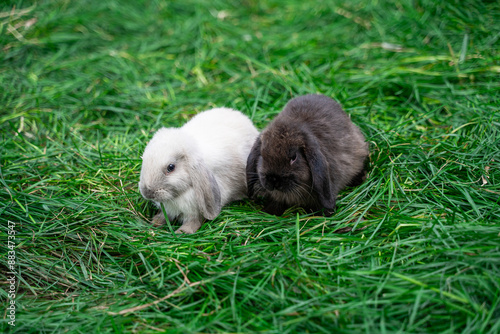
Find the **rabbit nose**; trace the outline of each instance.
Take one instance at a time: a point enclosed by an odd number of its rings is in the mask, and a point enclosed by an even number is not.
[[[142,187],[141,190],[142,195],[147,199],[153,199],[155,191],[150,188],[146,187]]]
[[[277,184],[279,179],[277,175],[273,174],[268,174],[267,176],[266,174],[266,178],[267,188],[268,186],[269,190],[274,190],[276,187],[277,189]]]

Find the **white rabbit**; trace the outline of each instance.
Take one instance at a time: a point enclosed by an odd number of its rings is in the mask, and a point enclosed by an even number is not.
[[[217,217],[223,206],[232,201],[240,199],[247,196],[246,173],[246,161],[258,132],[248,117],[237,111],[227,108],[216,108],[199,113],[181,128],[162,128],[156,132],[144,150],[139,186],[140,191],[144,198],[154,201],[157,206],[163,203],[169,219],[177,218],[183,224],[175,233],[194,233],[199,229],[205,218],[211,220]],[[152,219],[158,223],[165,223],[165,218],[161,212]]]

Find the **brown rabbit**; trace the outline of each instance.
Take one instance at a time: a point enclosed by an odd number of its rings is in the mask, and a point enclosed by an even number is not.
[[[300,206],[309,211],[316,211],[324,209],[324,214],[330,216],[335,210],[337,193],[347,186],[359,185],[367,177],[364,167],[369,151],[363,135],[357,126],[353,124],[349,117],[337,102],[323,95],[305,95],[290,100],[283,110],[262,132],[255,142],[249,155],[246,168],[249,197],[254,198],[262,196],[267,203],[263,211],[280,216],[289,207]]]

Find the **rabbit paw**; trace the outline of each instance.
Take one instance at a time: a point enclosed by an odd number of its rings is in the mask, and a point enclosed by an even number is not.
[[[192,234],[196,232],[201,226],[201,223],[197,221],[184,221],[184,222],[180,228],[176,230],[176,233],[179,234],[184,233],[188,234]]]
[[[162,226],[162,225],[166,224],[166,220],[162,212],[160,211],[159,213],[155,215],[152,219],[152,225],[156,227]]]

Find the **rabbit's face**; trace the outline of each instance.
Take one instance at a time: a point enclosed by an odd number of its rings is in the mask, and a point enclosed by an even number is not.
[[[304,151],[304,146],[300,134],[290,129],[282,129],[278,128],[273,131],[263,132],[261,139],[262,143],[260,155],[257,162],[257,171],[261,185],[268,191],[276,191],[284,193],[293,193],[300,194],[310,191],[311,183],[311,176],[307,160]]]
[[[174,136],[163,136],[161,141],[157,138],[152,140],[148,145],[143,155],[143,161],[140,178],[139,189],[144,198],[158,202],[164,202],[173,200],[192,187],[191,180],[188,174],[189,168],[189,160],[187,155],[188,147],[186,147],[185,142],[180,141]],[[172,147],[175,147],[175,151],[172,151]]]
[[[144,198],[158,202],[164,202],[172,200],[176,198],[190,188],[189,178],[186,172],[186,159],[183,157],[173,157],[163,161],[169,161],[165,163],[153,161],[146,165],[148,159],[144,159],[139,186],[140,191]],[[151,165],[155,163],[157,164],[152,168]]]

